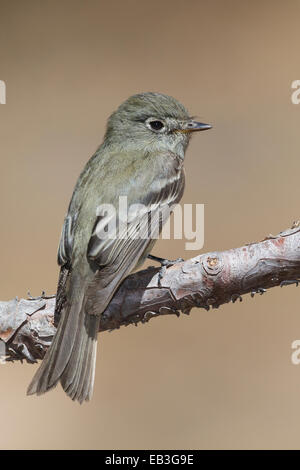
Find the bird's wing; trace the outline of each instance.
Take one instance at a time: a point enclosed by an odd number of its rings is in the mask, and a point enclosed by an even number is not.
[[[175,161],[174,155],[165,155],[163,163],[152,162],[148,165],[156,165],[151,174],[150,181],[148,174],[140,163],[139,155],[130,168],[132,172],[129,177],[125,160],[120,157],[109,158],[100,165],[96,160],[92,160],[93,169],[89,168],[81,176],[85,184],[80,185],[80,190],[72,200],[72,209],[66,217],[64,222],[58,254],[58,261],[60,265],[68,269],[72,262],[72,250],[74,238],[77,232],[77,224],[82,211],[86,211],[85,205],[93,196],[87,194],[91,187],[90,178],[96,178],[100,181],[105,177],[107,190],[105,194],[99,193],[97,201],[117,201],[116,192],[122,194],[122,188],[127,187],[125,179],[131,182],[127,191],[128,211],[128,219],[126,224],[122,223],[119,208],[110,218],[104,213],[98,212],[91,221],[91,235],[87,244],[86,254],[94,273],[94,278],[86,292],[87,310],[96,313],[101,313],[109,302],[119,284],[131,272],[150,249],[154,239],[158,237],[162,224],[168,217],[172,208],[181,198],[184,187],[184,173],[181,162]],[[60,286],[58,296],[63,296],[64,286]],[[97,211],[104,209],[106,204],[97,206]],[[102,172],[97,176],[98,167]],[[118,232],[115,237],[114,226]],[[152,221],[149,229],[149,220]]]
[[[94,228],[89,242],[87,255],[90,261],[96,264],[98,268],[93,282],[90,286],[87,293],[88,302],[87,309],[90,313],[102,312],[106,307],[119,284],[136,266],[139,260],[147,254],[153,243],[153,239],[158,238],[162,227],[168,218],[174,206],[181,198],[184,187],[184,174],[182,170],[176,178],[167,179],[158,177],[148,189],[147,194],[128,209],[128,218],[127,223],[121,222],[118,210],[113,218],[108,216],[109,226],[104,238],[105,217],[100,214],[95,222]]]

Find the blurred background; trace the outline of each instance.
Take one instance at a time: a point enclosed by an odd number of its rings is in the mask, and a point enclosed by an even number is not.
[[[1,240],[0,300],[6,300],[17,296],[55,292],[58,273],[56,254],[63,219],[77,178],[85,163],[102,140],[107,117],[129,95],[143,91],[158,91],[174,96],[203,121],[213,123],[214,129],[196,136],[191,142],[186,159],[187,187],[182,203],[205,203],[205,251],[228,249],[259,240],[285,229],[299,218],[300,125],[300,106],[291,103],[291,82],[299,78],[300,1],[180,0],[126,0],[114,2],[95,0],[0,0],[0,79],[7,83],[7,103],[0,106],[0,172]],[[132,326],[99,337],[95,392],[92,402],[81,406],[69,400],[59,388],[41,397],[26,397],[26,388],[36,369],[36,365],[8,364],[0,367],[0,392],[1,414],[0,448],[5,449],[77,449],[157,449],[300,448],[300,367],[291,363],[291,342],[300,338],[300,289],[291,286],[268,291],[264,296],[246,297],[242,303],[229,304],[210,312],[194,309],[190,316],[159,318],[136,328]],[[161,240],[152,253],[170,258],[196,256],[196,252],[184,250],[185,241]]]

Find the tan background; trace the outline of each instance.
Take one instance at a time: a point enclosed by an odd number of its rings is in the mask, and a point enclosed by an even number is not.
[[[55,290],[57,277],[56,252],[62,222],[75,181],[84,164],[101,141],[108,115],[129,95],[142,91],[160,91],[175,96],[204,121],[214,123],[214,129],[193,139],[186,158],[187,188],[183,202],[206,203],[205,251],[235,247],[287,228],[299,217],[300,107],[291,103],[291,82],[299,78],[300,1],[191,0],[87,1],[22,1],[0,0],[0,78],[7,84],[7,105],[0,105],[1,245],[0,296],[2,300],[25,295],[29,288],[35,296],[45,289],[52,294]],[[59,388],[43,397],[26,397],[24,392],[37,366],[12,364],[0,367],[1,448],[166,448],[300,448],[300,366],[291,365],[291,341],[300,338],[299,287],[270,290],[266,295],[208,312],[194,309],[190,317],[158,319],[137,328],[131,327],[100,335],[95,392],[92,403],[80,406],[70,401]],[[154,252],[171,258],[196,256],[196,252],[185,252],[182,241],[159,241]]]

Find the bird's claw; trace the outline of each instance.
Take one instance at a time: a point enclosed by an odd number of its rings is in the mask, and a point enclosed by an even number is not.
[[[256,289],[251,291],[251,294],[250,294],[252,298],[256,295],[254,294],[258,294],[263,295],[266,291],[266,289],[262,288],[258,288]]]
[[[280,283],[280,287],[282,287],[288,285],[296,284],[296,286],[297,288],[300,282],[299,278],[294,280],[285,280]]]
[[[232,294],[231,297],[231,302],[234,303],[238,300],[240,300],[240,302],[243,300],[241,295],[239,294]]]
[[[39,300],[45,296],[45,292],[43,290],[40,296],[32,297],[34,296],[32,296],[30,291],[27,292],[28,298],[30,300]]]
[[[50,299],[55,297],[55,295],[46,295],[46,293],[44,290],[42,291],[40,296],[33,297],[30,292],[30,291],[27,292],[28,298],[28,300],[32,300],[32,301],[36,300],[45,299]]]

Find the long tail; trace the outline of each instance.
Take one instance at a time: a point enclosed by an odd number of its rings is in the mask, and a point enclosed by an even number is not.
[[[84,400],[89,401],[92,395],[94,382],[97,344],[97,337],[99,329],[100,315],[92,315],[85,312],[84,286],[76,284],[72,290],[73,295],[70,295],[71,302],[66,301],[66,303],[62,309],[57,331],[41,365],[35,375],[27,390],[28,395],[35,394],[40,395],[50,390],[56,386],[59,380],[65,392],[74,400],[78,400],[81,404]]]

